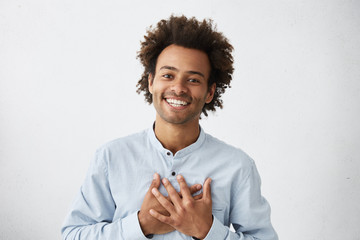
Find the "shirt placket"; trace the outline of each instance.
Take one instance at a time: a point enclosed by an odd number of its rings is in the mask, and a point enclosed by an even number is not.
[[[180,191],[180,189],[177,181],[176,178],[177,175],[180,174],[181,159],[176,153],[175,157],[171,151],[166,151],[166,157],[170,164],[168,165],[170,166],[165,175],[167,175],[164,177],[168,178],[173,187],[178,191]]]

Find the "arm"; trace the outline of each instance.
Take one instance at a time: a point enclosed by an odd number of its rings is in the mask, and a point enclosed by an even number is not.
[[[153,208],[165,214],[167,213],[150,192],[151,188],[158,188],[160,185],[160,176],[156,173],[147,193],[144,198],[140,211],[135,212],[121,219],[113,220],[114,214],[116,209],[116,205],[111,192],[107,174],[107,166],[101,152],[98,151],[94,160],[91,164],[84,182],[70,212],[66,218],[61,231],[64,240],[100,240],[102,239],[135,240],[147,239],[144,235],[153,234],[160,234],[169,232],[175,230],[170,226],[159,222],[148,214],[148,209]],[[201,189],[201,184],[196,184],[190,187],[191,194]],[[195,197],[201,198],[201,194]],[[178,193],[180,197],[182,193]]]
[[[147,239],[143,234],[140,227],[137,216],[137,212],[131,214],[124,218],[113,221],[113,218],[116,207],[116,205],[112,196],[107,174],[107,165],[106,165],[101,151],[97,151],[95,159],[91,164],[84,182],[74,202],[70,212],[66,218],[61,231],[64,240],[90,240],[113,239],[125,240],[140,239]]]
[[[230,230],[229,227],[225,226],[215,217],[209,233],[204,240],[217,240],[221,239],[228,240],[278,240],[278,236],[272,226],[270,219],[270,207],[267,201],[261,196],[261,182],[260,177],[256,168],[255,164],[251,159],[251,165],[246,178],[241,181],[237,184],[234,184],[235,187],[232,193],[230,211],[230,221],[236,231],[235,233]]]

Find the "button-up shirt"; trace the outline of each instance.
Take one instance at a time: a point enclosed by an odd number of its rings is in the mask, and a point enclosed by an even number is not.
[[[173,154],[170,150],[164,148],[155,135],[154,130],[151,128],[145,131],[111,141],[98,149],[92,162],[84,182],[63,225],[62,230],[63,239],[68,240],[147,240],[141,229],[138,218],[138,213],[145,195],[152,181],[154,172],[167,178],[177,191],[181,191],[176,178],[179,173],[184,177],[188,185],[203,184],[206,178],[212,178],[211,188],[213,224],[205,239],[210,240],[235,239],[246,240],[278,240],[277,235],[270,222],[270,207],[267,201],[262,197],[260,189],[261,182],[254,161],[241,150],[225,143],[205,133],[202,129],[196,142]],[[168,233],[159,235],[153,235],[152,239],[172,240],[181,239],[193,239],[177,231],[173,231]],[[162,194],[168,196],[162,184],[159,189]],[[229,227],[231,223],[236,232],[233,232]]]

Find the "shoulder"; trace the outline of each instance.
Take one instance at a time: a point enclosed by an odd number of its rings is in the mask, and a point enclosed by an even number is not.
[[[147,130],[142,130],[142,131],[135,133],[122,137],[112,140],[102,145],[98,148],[96,152],[99,153],[109,152],[118,151],[129,149],[136,148],[139,146],[143,146],[147,140],[147,136],[148,132]]]
[[[95,154],[94,160],[95,166],[100,166],[104,167],[106,171],[112,168],[117,168],[116,166],[120,164],[124,164],[128,159],[136,159],[135,155],[139,154],[141,147],[146,145],[147,138],[147,129],[139,132],[112,140],[107,142],[96,149]]]
[[[238,166],[244,168],[251,168],[254,164],[254,162],[252,158],[245,152],[240,148],[229,144],[209,134],[205,133],[206,138],[205,142],[207,151],[210,151],[210,154],[218,155],[222,156],[222,159],[233,166]]]

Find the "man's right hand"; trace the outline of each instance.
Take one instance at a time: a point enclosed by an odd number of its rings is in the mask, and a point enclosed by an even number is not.
[[[149,213],[149,209],[153,209],[162,214],[168,216],[170,215],[154,196],[151,191],[152,188],[160,188],[160,178],[159,174],[155,173],[154,178],[145,196],[140,210],[138,214],[138,217],[141,228],[145,236],[151,234],[163,234],[176,230],[171,226],[161,222],[153,217]],[[192,186],[191,185],[190,190],[191,194],[194,194],[202,188],[201,184],[196,184]],[[195,199],[199,199],[202,197],[202,193],[193,197]],[[181,193],[178,194],[181,196]]]

